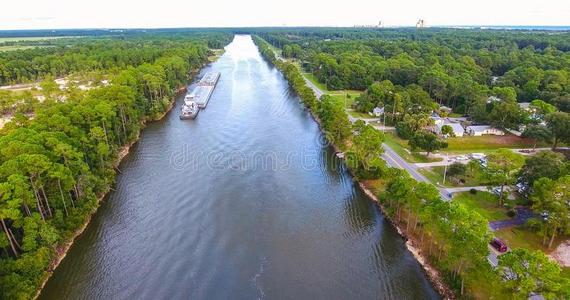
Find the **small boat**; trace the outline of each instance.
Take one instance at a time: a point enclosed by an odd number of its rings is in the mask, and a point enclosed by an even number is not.
[[[181,113],[179,117],[181,120],[188,119],[195,119],[200,109],[196,103],[192,101],[184,101],[186,102],[182,105],[181,112]]]

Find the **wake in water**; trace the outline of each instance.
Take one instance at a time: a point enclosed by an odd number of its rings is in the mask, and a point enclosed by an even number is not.
[[[254,287],[256,288],[259,293],[259,295],[258,299],[260,299],[260,300],[265,298],[265,294],[259,282],[259,278],[260,278],[264,271],[264,267],[267,262],[267,258],[265,257],[264,256],[261,260],[259,269],[257,273],[252,277],[252,282],[254,283]]]

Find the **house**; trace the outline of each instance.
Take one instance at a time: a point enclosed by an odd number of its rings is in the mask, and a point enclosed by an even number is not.
[[[488,125],[475,125],[473,126],[468,126],[466,129],[467,134],[474,136],[491,135],[496,135],[501,136],[506,134],[501,130]]]
[[[502,99],[498,97],[494,96],[490,96],[489,98],[488,96],[487,103],[500,102],[502,101]]]
[[[440,117],[437,115],[432,115],[431,118],[433,121],[435,125],[441,124],[445,123],[445,119]]]
[[[519,107],[523,110],[531,112],[533,112],[534,108],[533,110],[530,106],[530,102],[521,102],[517,104],[520,106]]]
[[[375,107],[372,112],[373,115],[377,117],[379,117],[384,114],[384,108]]]
[[[442,135],[442,130],[443,126],[449,126],[452,128],[454,136],[457,137],[461,137],[465,134],[465,130],[461,124],[457,123],[452,123],[448,121],[443,121],[445,122],[436,122],[434,129],[435,133],[439,135]]]

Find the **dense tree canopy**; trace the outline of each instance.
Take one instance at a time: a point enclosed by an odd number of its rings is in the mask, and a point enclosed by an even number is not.
[[[122,147],[136,139],[145,120],[159,117],[170,105],[175,91],[189,80],[189,71],[199,68],[206,62],[209,51],[206,42],[198,39],[171,40],[167,38],[159,41],[148,40],[108,41],[87,40],[65,48],[28,50],[0,54],[0,83],[25,81],[46,78],[41,84],[47,100],[33,105],[33,114],[20,114],[2,128],[0,135],[0,225],[2,233],[0,240],[0,297],[8,299],[24,299],[32,297],[55,252],[55,247],[73,234],[98,205],[97,199],[109,189],[115,174],[114,168],[117,156]],[[64,92],[53,86],[53,77],[87,71],[96,70],[105,74],[110,80],[110,84],[97,86],[84,92],[70,88]],[[19,103],[22,99],[17,97],[9,101]],[[61,93],[65,98],[57,98]]]

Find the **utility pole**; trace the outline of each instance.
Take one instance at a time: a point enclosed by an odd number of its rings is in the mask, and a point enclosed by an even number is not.
[[[448,154],[446,153],[445,165],[444,166],[443,180],[442,185],[445,185],[446,176],[447,170]]]

